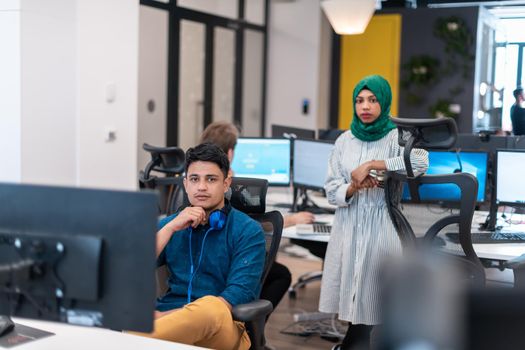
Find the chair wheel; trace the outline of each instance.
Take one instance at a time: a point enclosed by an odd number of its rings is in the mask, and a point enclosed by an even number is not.
[[[288,292],[289,298],[294,299],[296,299],[296,291],[294,290],[289,290]]]

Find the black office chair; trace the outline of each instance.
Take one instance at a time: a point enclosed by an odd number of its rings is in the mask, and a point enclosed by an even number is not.
[[[457,129],[455,121],[449,118],[423,119],[390,118],[398,126],[399,134],[399,144],[405,148],[403,155],[406,171],[387,172],[385,182],[385,192],[387,207],[391,218],[405,251],[418,248],[432,248],[434,240],[438,233],[448,226],[456,223],[459,227],[459,243],[461,248],[457,249],[459,266],[466,271],[470,280],[476,285],[485,285],[484,269],[472,246],[471,233],[472,220],[475,208],[478,186],[477,179],[470,174],[462,173],[435,175],[427,175],[414,173],[410,161],[410,154],[413,148],[434,149],[449,149],[456,143]],[[405,181],[408,185],[413,202],[420,202],[419,187],[426,184],[453,184],[460,188],[461,193],[458,214],[452,214],[441,218],[429,227],[423,237],[417,239],[412,227],[403,213],[400,205],[402,185]]]
[[[266,196],[268,185],[267,180],[235,177],[232,180],[231,189],[226,197],[230,200],[230,204],[235,208],[247,214],[255,220],[261,223],[265,234],[266,246],[266,252],[265,263],[261,279],[262,286],[270,269],[275,260],[281,238],[283,227],[283,216],[277,211],[265,212],[266,204]],[[264,333],[264,328],[266,319],[273,309],[271,302],[267,300],[260,299],[249,303],[238,305],[233,308],[232,313],[234,320],[244,322],[251,341],[251,349],[256,350],[263,350],[266,343]],[[166,282],[168,276],[168,272],[164,265],[157,269],[158,296],[167,290]]]
[[[248,214],[254,219],[260,222],[264,230],[266,242],[266,258],[262,276],[261,277],[261,285],[263,285],[270,269],[275,260],[281,238],[283,227],[283,216],[277,211],[265,212],[265,203],[268,184],[267,180],[235,177],[232,180],[230,202],[233,207]],[[251,341],[251,349],[256,350],[264,350],[266,342],[264,334],[264,328],[267,316],[272,312],[273,308],[271,302],[267,300],[260,299],[250,303],[235,306],[232,311],[234,320],[244,322]]]
[[[139,172],[139,184],[140,188],[156,189],[160,192],[159,201],[159,214],[171,215],[182,206],[188,203],[183,186],[183,175],[185,168],[185,153],[180,147],[156,147],[145,143],[142,148],[151,154],[151,160],[146,166],[144,170]]]

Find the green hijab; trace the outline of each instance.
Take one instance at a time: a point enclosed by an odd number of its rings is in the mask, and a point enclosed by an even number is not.
[[[389,119],[392,94],[389,83],[382,77],[378,75],[372,75],[364,78],[355,86],[353,93],[354,116],[350,127],[354,136],[363,141],[375,141],[381,139],[392,130],[396,128],[395,124]],[[381,108],[381,114],[375,121],[369,124],[363,123],[356,114],[355,107],[356,99],[358,95],[363,89],[368,89],[376,96]]]

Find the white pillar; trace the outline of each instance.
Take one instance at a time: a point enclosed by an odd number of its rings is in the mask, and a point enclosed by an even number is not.
[[[19,182],[21,179],[21,107],[20,66],[20,4],[19,0],[2,0],[0,4],[0,52],[0,91],[0,181],[5,182]]]

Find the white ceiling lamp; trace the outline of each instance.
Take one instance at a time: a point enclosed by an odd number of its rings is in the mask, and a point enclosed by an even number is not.
[[[365,30],[370,20],[374,13],[376,6],[376,0],[325,0],[321,2],[321,6],[331,25],[336,33],[342,35],[362,34]]]

